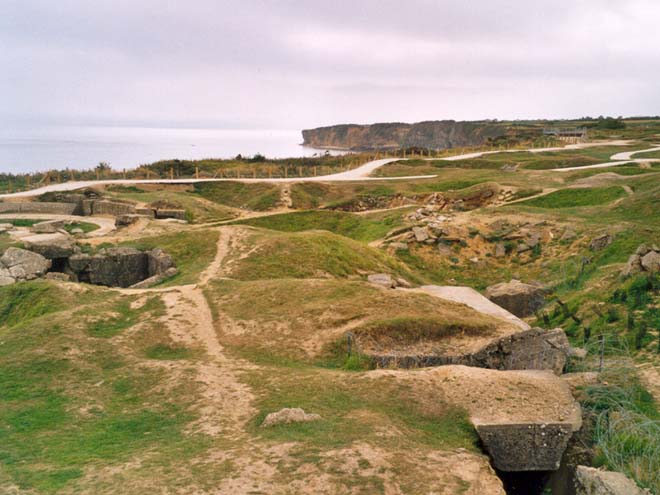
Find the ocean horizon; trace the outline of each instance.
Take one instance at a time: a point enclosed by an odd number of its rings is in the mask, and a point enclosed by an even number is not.
[[[232,158],[237,155],[252,156],[258,153],[270,158],[288,158],[319,155],[326,151],[302,146],[302,136],[299,130],[267,130],[137,127],[102,126],[44,126],[38,127],[11,129],[0,129],[0,173],[24,173],[69,168],[79,170],[93,168],[100,162],[107,162],[116,170],[128,169],[161,160],[176,159]]]

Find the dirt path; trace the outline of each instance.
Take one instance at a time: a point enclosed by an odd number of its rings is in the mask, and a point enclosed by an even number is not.
[[[170,336],[175,342],[185,346],[199,347],[205,351],[208,359],[197,361],[194,366],[196,373],[196,380],[201,386],[201,402],[196,405],[200,418],[190,426],[192,431],[199,431],[212,435],[222,434],[224,438],[237,439],[245,436],[245,424],[256,412],[252,404],[254,397],[249,387],[240,381],[240,375],[244,370],[255,367],[249,363],[228,356],[218,338],[212,312],[203,291],[203,287],[214,278],[221,277],[223,273],[222,265],[229,251],[234,227],[223,227],[218,240],[216,255],[211,263],[201,275],[198,284],[163,288],[141,289],[119,289],[120,292],[128,294],[160,294],[166,306],[166,314],[162,319],[163,325],[169,330]]]
[[[73,181],[45,186],[32,190],[13,193],[0,194],[0,197],[8,198],[13,197],[29,197],[39,195],[47,192],[68,191],[89,187],[104,185],[166,184],[192,184],[206,182],[225,182],[229,181],[249,183],[277,183],[281,184],[303,182],[330,182],[400,180],[425,179],[437,177],[437,175],[425,175],[398,177],[369,177],[373,172],[382,166],[405,159],[397,157],[374,160],[366,163],[354,169],[343,172],[322,176],[297,178],[269,178],[237,179],[216,178],[206,179],[125,179],[90,181]],[[533,153],[579,149],[598,146],[622,146],[630,144],[630,141],[612,141],[574,144],[562,147],[544,148],[536,148],[517,150],[495,150],[471,153],[441,158],[429,158],[429,160],[436,160],[455,161],[479,157],[491,154],[509,152],[529,152]],[[564,171],[611,166],[626,162],[617,162],[581,167],[575,167],[553,170]],[[639,150],[631,153],[641,153],[647,151],[654,151],[659,148],[653,148],[649,150]],[[650,159],[632,161],[655,161]]]

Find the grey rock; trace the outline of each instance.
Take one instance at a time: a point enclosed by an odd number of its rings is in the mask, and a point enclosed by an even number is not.
[[[3,286],[10,285],[16,282],[16,281],[17,280],[10,276],[1,276],[0,274],[0,286]]]
[[[60,220],[48,220],[46,221],[40,222],[33,225],[32,228],[33,232],[46,234],[47,233],[55,233],[64,227],[64,221]]]
[[[13,224],[9,223],[0,223],[0,233],[3,233],[14,229],[15,228]]]
[[[176,266],[172,257],[160,248],[155,248],[147,252],[148,272],[151,276],[163,273]]]
[[[51,261],[39,254],[21,248],[10,247],[5,252],[0,259],[0,262],[8,269],[12,277],[18,279],[33,279],[45,274],[51,266]]]
[[[81,272],[87,269],[91,261],[91,256],[83,253],[73,254],[73,255],[69,257],[68,262],[69,268],[74,272]]]
[[[374,274],[368,275],[367,279],[369,283],[387,288],[395,288],[397,284],[391,275],[383,273],[378,274]]]
[[[576,231],[572,228],[571,227],[567,227],[560,238],[561,241],[567,241],[575,239],[577,235]]]
[[[498,242],[495,247],[495,252],[494,254],[496,258],[501,258],[506,256],[506,250],[505,246],[503,242]]]
[[[576,491],[576,495],[650,495],[650,491],[641,489],[631,480],[624,474],[619,472],[607,471],[585,466],[577,466],[575,473]]]
[[[488,287],[486,291],[486,297],[495,303],[519,317],[524,317],[532,315],[545,304],[544,289],[536,285],[526,284],[518,280],[512,280],[507,283],[501,283]]]
[[[84,234],[84,231],[82,229],[78,228],[75,228],[71,230],[71,234],[75,235]]]
[[[130,288],[138,289],[142,289],[151,287],[167,279],[168,278],[172,277],[178,273],[178,268],[172,267],[162,273],[156,274],[142,281],[137,283],[130,286]]]
[[[647,271],[653,273],[660,272],[660,253],[653,251],[651,251],[642,257],[640,262],[642,267]]]
[[[396,278],[395,282],[398,287],[409,288],[413,287],[412,286],[408,281],[400,277],[398,278]]]
[[[323,419],[317,414],[306,413],[302,408],[284,408],[279,411],[268,414],[262,423],[260,427],[269,427],[277,425],[295,423],[315,421]]]
[[[408,250],[409,248],[408,243],[402,242],[393,242],[389,244],[389,248],[390,247],[395,250]]]
[[[414,235],[417,242],[423,242],[430,238],[427,229],[423,227],[413,227],[412,231]]]
[[[641,244],[637,249],[635,253],[635,254],[640,256],[641,257],[647,254],[651,249],[645,244]]]
[[[31,236],[22,239],[26,248],[51,260],[56,259],[66,258],[75,253],[75,243],[68,234],[55,233],[43,234]]]
[[[629,276],[636,273],[642,271],[641,256],[637,254],[632,254],[629,258],[621,273],[624,276]]]
[[[531,248],[528,244],[524,243],[519,243],[516,249],[517,253],[522,253],[531,250]]]
[[[592,251],[596,251],[601,250],[610,245],[613,241],[613,236],[610,234],[605,234],[592,239],[589,246]]]

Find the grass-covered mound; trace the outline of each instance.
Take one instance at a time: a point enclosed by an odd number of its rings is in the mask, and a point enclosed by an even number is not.
[[[298,232],[310,230],[325,230],[353,239],[361,241],[371,241],[382,237],[390,230],[402,224],[401,214],[382,215],[374,219],[352,213],[339,211],[310,210],[306,211],[280,214],[243,220],[237,223],[285,232]]]
[[[331,354],[336,350],[328,347],[341,340],[347,331],[357,331],[377,337],[400,338],[410,341],[427,335],[440,341],[446,337],[482,336],[497,328],[506,326],[500,322],[461,305],[445,301],[423,293],[401,291],[383,290],[363,282],[340,280],[305,280],[281,279],[241,282],[224,280],[213,283],[207,293],[214,309],[224,317],[219,319],[218,330],[223,336],[223,341],[241,354],[259,362],[268,362],[286,359],[295,361],[312,362],[337,357]]]
[[[413,280],[418,280],[403,264],[380,250],[350,239],[325,231],[309,231],[293,233],[286,233],[263,230],[249,230],[248,238],[243,241],[245,255],[237,252],[229,255],[228,274],[231,278],[242,280],[251,280],[285,278],[294,278],[363,277],[368,273],[386,272]]]
[[[626,195],[625,191],[619,186],[610,186],[612,187],[592,188],[575,188],[559,190],[546,195],[521,202],[520,205],[552,209],[566,208],[601,205],[609,203]]]
[[[205,199],[222,205],[249,210],[262,211],[268,210],[275,207],[279,201],[280,197],[279,188],[275,185],[267,183],[245,183],[228,181],[226,182],[212,182],[198,183],[194,185],[194,193]]]

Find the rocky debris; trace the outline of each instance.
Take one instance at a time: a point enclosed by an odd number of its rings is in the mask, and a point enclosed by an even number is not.
[[[44,275],[51,266],[51,261],[39,254],[21,248],[9,247],[0,258],[1,269],[0,267],[0,277],[5,284],[14,283],[8,279],[19,280],[31,280]]]
[[[369,283],[390,289],[394,288],[398,285],[396,281],[391,275],[383,273],[377,274],[371,274],[366,277]]]
[[[84,231],[80,228],[73,228],[70,233],[73,235],[77,235],[84,234]]]
[[[26,248],[51,260],[67,258],[80,250],[72,239],[68,234],[58,233],[32,235],[21,239]]]
[[[130,213],[126,214],[118,215],[115,219],[115,226],[118,227],[128,226],[133,224],[137,222],[141,218],[144,216],[137,214]]]
[[[153,275],[162,274],[171,269],[171,268],[175,268],[175,263],[172,257],[160,248],[155,248],[147,252],[148,272]]]
[[[607,471],[585,466],[577,466],[575,474],[576,487],[576,495],[650,495],[650,491],[641,489],[631,480],[624,474],[619,472]]]
[[[501,283],[491,286],[486,289],[486,297],[490,300],[519,317],[524,317],[532,315],[545,304],[544,287],[524,283],[514,279],[507,283]]]
[[[626,277],[639,272],[643,271],[643,268],[641,264],[641,257],[637,254],[632,254],[629,258],[621,273],[625,277]]]
[[[590,242],[589,246],[592,251],[598,251],[604,249],[612,243],[614,239],[611,234],[604,234],[597,237],[593,238]]]
[[[622,276],[628,276],[642,272],[656,273],[660,272],[660,247],[654,245],[649,247],[645,244],[641,244],[637,249],[635,253],[631,255],[621,272]]]
[[[472,355],[467,357],[466,364],[483,368],[506,370],[551,370],[557,375],[561,375],[566,363],[570,347],[567,337],[561,328],[550,330],[539,328],[534,328],[498,339]]]
[[[558,375],[561,373],[566,363],[569,347],[568,339],[562,329],[549,330],[538,328],[534,328],[494,339],[476,351],[459,352],[451,345],[442,346],[442,342],[435,342],[430,350],[420,350],[419,342],[409,347],[405,345],[395,348],[383,349],[372,343],[365,344],[358,339],[362,354],[369,357],[378,368],[419,368],[452,365],[462,365],[474,367],[501,370],[549,370]]]
[[[137,289],[142,289],[151,287],[171,277],[175,276],[178,272],[177,268],[171,267],[161,273],[152,276],[142,281],[137,283],[130,286],[130,288]]]
[[[650,251],[642,257],[640,262],[643,269],[648,272],[655,273],[660,272],[660,253],[654,251]]]
[[[577,232],[571,227],[567,227],[564,231],[560,238],[561,241],[570,241],[576,238],[577,236]]]
[[[412,231],[416,241],[419,242],[424,242],[428,240],[429,238],[429,233],[427,229],[422,227],[413,227]]]
[[[307,413],[301,408],[284,408],[279,411],[268,414],[260,426],[264,428],[277,425],[295,423],[318,421],[322,419],[320,415],[311,413]]]
[[[395,250],[408,250],[409,248],[408,243],[404,242],[393,242],[389,244],[389,247]]]
[[[65,222],[62,220],[48,220],[42,222],[36,223],[32,226],[32,230],[36,233],[46,234],[55,233],[59,231],[64,228]]]
[[[4,233],[15,229],[15,227],[13,224],[9,223],[0,223],[0,233]]]

